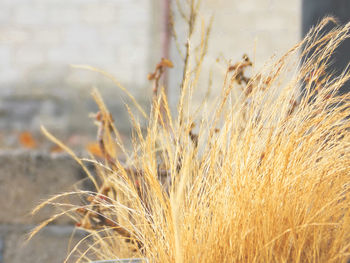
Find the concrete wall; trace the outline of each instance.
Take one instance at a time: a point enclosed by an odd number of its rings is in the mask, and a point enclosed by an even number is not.
[[[113,110],[119,114],[123,124],[127,123],[123,102],[127,101],[123,93],[118,90],[113,83],[99,74],[71,68],[69,64],[87,64],[101,68],[112,74],[136,96],[143,104],[147,104],[147,99],[144,95],[148,92],[147,73],[158,57],[156,20],[157,16],[157,6],[150,0],[27,0],[1,0],[0,5],[0,130],[26,129],[37,130],[41,122],[59,131],[89,129],[90,122],[86,115],[95,108],[89,94],[93,86],[99,88]]]

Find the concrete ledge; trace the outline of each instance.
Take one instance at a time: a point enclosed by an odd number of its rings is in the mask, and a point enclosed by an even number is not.
[[[36,236],[28,242],[25,242],[27,234],[34,226],[12,225],[2,225],[0,228],[0,240],[2,240],[3,247],[2,256],[3,262],[0,258],[1,263],[21,263],[25,262],[46,263],[59,263],[63,262],[67,255],[80,239],[84,237],[85,233],[81,231],[74,232],[73,226],[66,225],[56,226],[49,226],[44,229]],[[74,256],[71,260],[67,262],[74,262]]]
[[[39,223],[53,215],[56,208],[45,208],[37,215],[31,218],[30,213],[34,207],[50,197],[59,193],[74,189],[74,185],[85,176],[81,168],[71,157],[66,154],[49,154],[37,152],[20,151],[0,152],[0,192],[2,197],[0,200],[0,224],[28,224]],[[71,220],[61,218],[58,223],[66,223],[71,222]]]

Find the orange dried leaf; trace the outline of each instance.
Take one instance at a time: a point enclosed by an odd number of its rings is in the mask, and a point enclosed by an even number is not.
[[[77,208],[76,211],[77,213],[85,215],[88,211],[84,208],[80,207],[82,208]]]
[[[91,142],[93,143],[88,143],[86,147],[86,150],[93,155],[97,157],[103,158],[103,154],[100,148],[98,143],[96,142]]]
[[[21,132],[19,136],[19,141],[22,146],[27,148],[32,149],[37,148],[37,143],[33,136],[30,132],[26,131],[22,132]]]
[[[87,199],[88,202],[93,202],[95,199],[95,197],[93,196],[88,196]]]
[[[156,74],[154,73],[149,73],[147,76],[148,81],[149,80],[153,80],[154,79]]]
[[[160,63],[163,67],[173,68],[173,64],[170,60],[163,58],[162,59]]]
[[[64,151],[61,147],[57,145],[53,145],[50,149],[50,152],[53,153],[60,153]]]

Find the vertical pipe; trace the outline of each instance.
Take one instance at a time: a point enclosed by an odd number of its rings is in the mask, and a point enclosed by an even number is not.
[[[163,0],[162,21],[162,57],[168,59],[169,59],[170,53],[170,40],[171,36],[170,25],[170,16],[171,0]],[[167,69],[164,73],[163,78],[163,83],[165,90],[165,91],[168,96],[168,76]]]

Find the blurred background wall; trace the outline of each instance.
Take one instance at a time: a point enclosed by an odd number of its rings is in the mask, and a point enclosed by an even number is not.
[[[71,68],[69,64],[86,64],[100,68],[112,74],[144,104],[148,101],[148,91],[147,74],[159,57],[158,5],[155,1],[138,0],[0,0],[0,130],[38,130],[41,123],[58,132],[67,133],[76,131],[83,132],[93,126],[87,116],[89,112],[96,109],[90,97],[90,92],[93,87],[99,88],[114,112],[121,112],[116,119],[126,123],[123,102],[128,102],[125,97],[113,83],[99,74]]]
[[[97,73],[71,68],[69,64],[86,64],[100,68],[112,74],[146,107],[149,101],[151,89],[146,77],[163,54],[162,49],[163,7],[164,1],[156,0],[1,0],[0,7],[0,131],[37,130],[42,123],[58,134],[89,133],[95,131],[92,123],[88,118],[88,113],[97,110],[90,96],[91,89],[96,86],[105,98],[110,109],[115,115],[120,128],[127,132],[129,125],[128,118],[123,103],[128,101],[122,92],[109,80]],[[206,22],[214,14],[214,19],[208,53],[203,70],[205,76],[211,70],[220,79],[224,71],[222,64],[215,62],[218,57],[238,61],[245,52],[261,66],[268,57],[283,52],[297,42],[300,36],[300,27],[301,19],[300,0],[291,1],[285,0],[204,0],[202,6],[202,17]],[[171,57],[176,67],[170,71],[170,95],[178,92],[178,87],[181,76],[181,61],[176,53],[174,45],[171,45]],[[180,18],[175,16],[180,44],[184,45],[186,34]]]
[[[204,0],[201,9],[201,14],[198,18],[197,32],[201,31],[201,20],[203,19],[208,26],[211,17],[213,16],[213,22],[210,34],[208,51],[202,67],[202,74],[199,87],[204,94],[207,89],[209,81],[209,74],[212,73],[212,86],[213,94],[221,89],[224,77],[228,64],[242,61],[242,56],[246,53],[253,62],[254,66],[257,70],[263,66],[266,61],[274,56],[281,55],[298,42],[301,37],[301,0],[295,0],[291,1],[285,0]],[[172,59],[177,67],[170,71],[170,99],[174,105],[177,99],[178,89],[181,82],[181,69],[182,62],[181,58],[178,54],[176,47],[172,44],[171,51]],[[186,43],[186,28],[179,14],[175,18],[175,27],[180,39],[179,42]],[[191,44],[194,46],[201,40],[198,33]],[[175,11],[177,5],[173,4]]]

